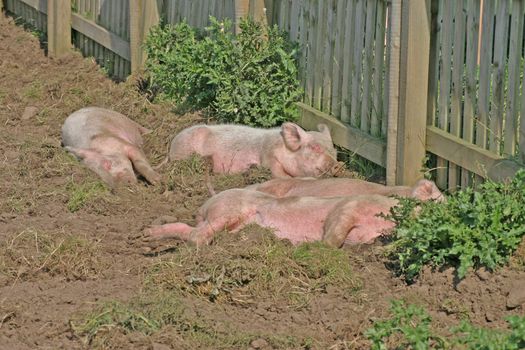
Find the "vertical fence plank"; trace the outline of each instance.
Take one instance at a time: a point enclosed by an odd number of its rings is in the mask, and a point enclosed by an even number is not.
[[[436,122],[439,75],[440,56],[441,34],[441,26],[442,8],[440,11],[440,0],[431,0],[431,32],[430,37],[429,60],[429,85],[427,99],[427,124],[434,126]]]
[[[342,80],[341,76],[342,68],[342,64],[347,54],[343,52],[344,38],[344,28],[346,13],[346,4],[349,2],[337,1],[337,8],[335,13],[336,17],[335,26],[335,42],[333,58],[332,73],[332,94],[331,113],[340,119],[341,101],[341,86]]]
[[[468,17],[466,31],[467,35],[466,50],[466,72],[464,96],[463,133],[462,138],[469,142],[474,142],[474,117],[476,113],[477,71],[478,46],[479,40],[480,12],[480,0],[468,0],[467,13]],[[472,175],[467,171],[463,169],[461,177],[461,186],[464,187],[470,184]]]
[[[442,35],[441,56],[439,80],[438,111],[437,126],[441,129],[448,131],[449,125],[449,111],[451,78],[452,72],[451,68],[453,37],[454,33],[453,28],[454,5],[452,1],[445,1],[443,8],[443,24]],[[441,188],[446,188],[447,184],[448,162],[439,156],[437,160],[436,183]]]
[[[133,0],[129,2],[130,9],[129,12],[130,16],[129,25],[131,59],[131,69],[133,73],[141,69],[146,57],[142,45],[148,32],[151,27],[159,22],[160,19],[159,8],[157,1]]]
[[[452,75],[452,86],[450,124],[450,133],[458,137],[460,136],[462,111],[463,85],[463,78],[465,51],[465,21],[464,0],[457,0],[454,12],[454,41],[453,52]],[[456,164],[449,163],[448,188],[452,191],[456,190],[459,184],[458,177],[460,170]]]
[[[515,154],[516,138],[518,115],[518,109],[520,82],[520,72],[523,44],[523,15],[524,1],[512,1],[512,10],[509,54],[508,95],[509,96],[507,106],[505,124],[504,147],[504,156],[511,156]],[[521,114],[521,119],[525,118],[525,114]]]
[[[494,46],[494,56],[492,82],[493,94],[492,92],[490,120],[489,123],[490,127],[489,134],[489,149],[494,152],[499,154],[501,141],[502,127],[505,109],[504,102],[504,91],[507,49],[508,23],[509,12],[508,5],[508,0],[498,2],[498,11],[496,17],[496,22]]]
[[[354,46],[354,32],[355,7],[356,1],[351,1],[347,6],[345,24],[344,45],[343,52],[347,53],[343,63],[343,71],[342,80],[341,99],[342,103],[340,116],[342,121],[349,123],[351,119],[350,116],[350,101],[349,96],[351,79],[350,81],[350,75],[352,70],[353,60],[352,49]]]
[[[360,113],[361,91],[361,77],[362,57],[364,41],[364,29],[366,17],[366,0],[358,0],[356,11],[355,24],[355,38],[354,45],[352,49],[353,53],[353,61],[351,77],[351,95],[350,118],[352,126],[357,127],[360,122]]]
[[[299,25],[301,18],[300,12],[302,3],[302,1],[294,0],[291,5],[290,20],[290,36],[291,40],[296,41],[298,40],[299,36]]]
[[[366,3],[365,39],[363,59],[363,68],[361,72],[362,76],[362,99],[360,116],[361,115],[360,127],[364,132],[368,133],[370,128],[370,93],[372,81],[371,76],[371,70],[373,62],[373,49],[374,23],[376,15],[377,0],[368,0]]]
[[[386,79],[384,78],[383,69],[385,66],[384,52],[385,46],[385,31],[386,9],[386,3],[379,0],[377,3],[377,9],[375,29],[374,46],[373,82],[373,93],[371,127],[370,133],[373,136],[379,137],[381,133],[381,124],[382,120],[386,120],[386,116],[383,112],[382,99],[382,95],[386,93],[384,87],[384,82]]]
[[[314,80],[313,107],[321,111],[323,82],[323,63],[324,53],[326,50],[326,29],[327,5],[327,1],[317,1],[317,23],[316,42],[315,59]]]
[[[321,110],[324,112],[329,114],[331,112],[332,78],[332,71],[335,41],[334,30],[334,20],[336,8],[336,0],[328,0],[325,5],[326,23],[324,32],[325,40],[325,45],[323,61],[322,95],[321,100]]]
[[[299,70],[300,84],[304,91],[306,91],[306,85],[305,87],[306,79],[306,67],[308,51],[309,51],[307,38],[308,36],[308,18],[309,14],[307,10],[307,0],[301,0],[300,4],[299,31],[299,40],[298,38],[299,46],[299,61],[298,59]]]
[[[393,10],[393,6],[391,2],[387,2],[386,9],[387,10],[385,27],[388,28],[386,37],[385,70],[385,78],[383,100],[382,104],[384,117],[381,123],[381,136],[387,138],[387,184],[395,184],[395,168],[388,164],[392,162],[391,158],[388,154],[393,145],[392,143],[389,143],[388,138],[389,131],[388,130],[390,116],[389,114],[395,110],[396,115],[397,113],[397,105],[391,110],[390,102],[393,96],[390,90],[390,84],[394,82],[398,82],[397,72],[395,80],[391,78],[391,72],[393,67],[399,67],[399,48],[397,48],[397,53],[394,53],[395,59],[392,59],[392,51],[395,45],[399,45],[399,38],[393,38],[393,27],[397,27],[392,23],[392,14],[399,10]],[[397,133],[397,125],[395,129]]]
[[[478,109],[478,117],[476,125],[476,144],[481,147],[485,148],[487,144],[487,135],[489,108],[490,84],[489,78],[490,76],[490,69],[492,62],[492,43],[494,7],[495,5],[493,1],[483,1],[483,9],[481,35],[481,44],[479,62],[480,78],[479,76]]]
[[[71,5],[69,0],[48,0],[48,5],[47,9],[48,15],[48,52],[51,57],[59,57],[69,53],[71,46]]]
[[[317,25],[317,8],[313,0],[308,0],[308,10],[309,14],[308,19],[308,25],[309,29],[308,36],[308,51],[306,77],[305,103],[309,105],[313,105],[314,78],[314,75],[316,67],[315,56],[317,44],[317,41],[315,40],[318,26]]]
[[[430,36],[430,3],[425,1],[402,2],[402,31],[400,71],[399,112],[397,143],[396,181],[398,184],[413,185],[421,176],[420,170],[425,156],[426,122],[425,116],[427,109],[428,67]]]

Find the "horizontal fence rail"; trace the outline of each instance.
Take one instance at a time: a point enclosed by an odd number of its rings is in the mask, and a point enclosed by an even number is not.
[[[174,24],[185,20],[192,26],[202,28],[208,25],[210,16],[221,19],[230,18],[238,31],[238,19],[248,15],[285,30],[299,46],[299,73],[305,97],[298,105],[301,111],[301,125],[313,130],[320,121],[329,124],[335,143],[384,167],[387,163],[388,152],[396,152],[396,181],[411,182],[414,176],[400,179],[398,175],[406,165],[419,171],[423,160],[410,147],[419,143],[433,158],[433,167],[439,187],[453,189],[468,185],[485,177],[502,178],[506,174],[513,174],[525,161],[525,123],[520,119],[525,113],[524,74],[525,0],[430,0],[423,5],[399,0],[133,0],[71,0],[72,43],[86,56],[92,56],[113,77],[124,79],[143,62],[141,44],[150,26],[161,21]],[[5,9],[45,34],[48,29],[47,0],[5,0]],[[401,53],[400,80],[388,78],[391,52]],[[402,27],[401,43],[392,43],[390,29],[397,23],[414,26],[409,29]],[[387,151],[386,137],[397,133],[396,149]],[[402,7],[398,18],[392,18],[392,2]],[[419,78],[421,70],[428,71],[428,80]],[[392,100],[400,107],[388,110]],[[66,0],[49,0],[50,4]],[[423,81],[428,90],[419,87]]]

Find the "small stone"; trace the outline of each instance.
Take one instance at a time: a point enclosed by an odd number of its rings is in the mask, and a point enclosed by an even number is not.
[[[480,279],[480,280],[485,281],[489,279],[490,277],[490,272],[486,269],[483,267],[481,268],[480,268],[475,272],[476,274]]]
[[[511,286],[507,298],[506,305],[508,309],[513,309],[522,305],[525,304],[525,279],[515,281]]]
[[[251,347],[255,349],[263,349],[268,346],[268,342],[264,339],[262,338],[258,338],[260,339],[253,340],[250,344]]]
[[[33,106],[28,106],[30,107],[26,107],[21,118],[23,120],[27,120],[31,119],[36,116],[38,112],[38,108]]]
[[[488,311],[485,314],[485,318],[487,322],[493,322],[496,318],[494,314],[492,312]]]

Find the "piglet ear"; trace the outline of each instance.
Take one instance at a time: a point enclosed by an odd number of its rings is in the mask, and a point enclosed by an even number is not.
[[[326,124],[321,123],[317,125],[318,131],[320,132],[329,138],[332,139],[331,137],[330,130]]]
[[[305,131],[297,125],[293,123],[287,122],[282,124],[281,129],[281,134],[285,143],[286,147],[292,151],[296,151],[306,142],[305,140],[307,135]]]

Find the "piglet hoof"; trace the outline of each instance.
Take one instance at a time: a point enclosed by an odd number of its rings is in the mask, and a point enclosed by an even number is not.
[[[179,241],[175,239],[168,237],[162,232],[158,231],[161,225],[153,225],[144,229],[141,234],[138,238],[136,244],[140,249],[142,254],[149,255],[155,254],[166,251],[171,250],[177,247],[179,243]]]

